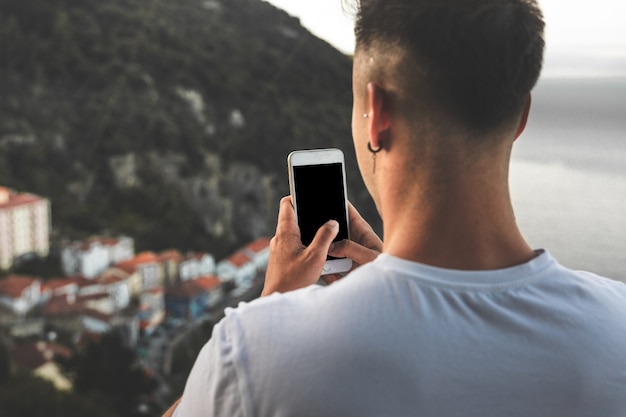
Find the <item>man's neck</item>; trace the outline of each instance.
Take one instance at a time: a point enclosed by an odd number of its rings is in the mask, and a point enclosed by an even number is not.
[[[521,264],[533,258],[536,254],[526,242],[517,227],[508,191],[507,164],[503,163],[500,167],[494,166],[493,161],[478,161],[473,167],[458,163],[458,169],[426,169],[415,172],[405,171],[386,178],[395,178],[394,183],[381,184],[381,213],[384,225],[384,252],[406,259],[442,268],[465,270],[494,270]],[[395,163],[394,167],[403,166]]]

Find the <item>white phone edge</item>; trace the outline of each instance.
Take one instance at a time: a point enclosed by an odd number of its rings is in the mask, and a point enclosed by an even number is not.
[[[349,223],[346,176],[345,167],[345,160],[343,152],[337,148],[327,148],[323,149],[297,150],[292,152],[288,155],[289,185],[294,210],[297,214],[297,202],[295,197],[295,193],[293,179],[293,166],[310,165],[330,163],[336,163],[338,162],[342,164],[343,185],[345,198],[344,201],[347,227],[349,236]],[[352,260],[348,258],[326,260],[323,268],[322,275],[346,272],[352,268]]]

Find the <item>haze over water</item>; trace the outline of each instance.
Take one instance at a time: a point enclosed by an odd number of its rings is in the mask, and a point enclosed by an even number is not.
[[[513,202],[519,226],[533,248],[546,248],[563,264],[571,268],[587,270],[626,282],[626,79],[597,79],[575,80],[543,79],[534,91],[531,115],[527,129],[514,146],[510,179]]]

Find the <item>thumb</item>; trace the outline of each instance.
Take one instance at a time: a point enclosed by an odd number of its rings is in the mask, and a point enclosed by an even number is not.
[[[309,247],[309,249],[315,252],[319,251],[324,253],[324,258],[328,252],[330,246],[334,239],[337,235],[339,231],[339,223],[335,220],[330,220],[319,228]]]

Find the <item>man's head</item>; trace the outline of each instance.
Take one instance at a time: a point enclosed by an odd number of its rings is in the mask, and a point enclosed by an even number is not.
[[[534,0],[356,0],[357,14],[355,32],[357,45],[354,59],[364,61],[366,82],[392,83],[398,102],[398,110],[413,112],[409,117],[419,115],[429,117],[441,122],[457,124],[479,135],[518,119],[530,91],[538,79],[542,64],[544,41],[542,15]]]

